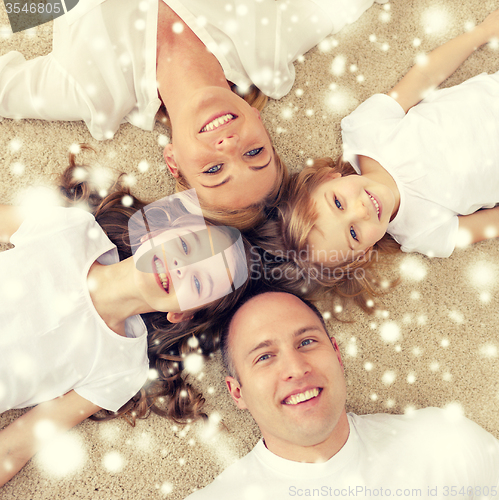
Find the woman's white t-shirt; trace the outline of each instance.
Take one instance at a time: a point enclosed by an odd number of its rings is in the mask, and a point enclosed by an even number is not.
[[[499,202],[499,72],[492,75],[481,74],[451,88],[436,90],[405,114],[401,106],[388,95],[377,94],[367,100],[341,122],[345,157],[360,174],[358,155],[370,157],[380,163],[394,179],[400,192],[400,205],[397,215],[388,226],[388,231],[406,252],[419,252],[432,257],[449,257],[458,242],[458,215],[468,215],[482,208],[490,208]]]
[[[125,121],[146,130],[152,130],[160,103],[156,80],[156,65],[158,0],[81,0],[72,10],[54,21],[54,48],[51,54],[28,61],[18,52],[12,52],[0,57],[0,117],[17,118],[35,118],[47,120],[84,120],[94,138],[100,140],[112,138],[121,123]],[[164,0],[186,23],[220,62],[227,79],[244,89],[255,83],[268,97],[280,98],[290,90],[295,78],[293,61],[318,43],[330,33],[339,31],[345,24],[353,22],[372,4],[370,0]]]
[[[14,248],[0,253],[0,412],[13,408],[23,408],[56,398],[72,390],[98,406],[114,412],[132,398],[146,381],[149,367],[147,353],[147,331],[140,315],[126,319],[126,337],[121,336],[110,329],[94,308],[88,289],[87,278],[90,267],[96,260],[105,266],[119,261],[117,251],[91,214],[79,209],[57,207],[30,215],[11,238]]]

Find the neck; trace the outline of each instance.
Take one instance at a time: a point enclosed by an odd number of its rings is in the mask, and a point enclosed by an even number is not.
[[[93,263],[88,274],[88,286],[90,295],[95,308],[100,317],[102,318],[110,329],[121,335],[125,336],[125,320],[131,316],[152,311],[150,307],[146,304],[137,296],[134,284],[131,266],[134,266],[133,258],[132,257],[111,265],[102,265],[97,262]]]
[[[216,57],[212,54],[192,31],[164,2],[159,1],[157,52],[157,77],[159,94],[169,114],[171,121],[181,111],[182,103],[188,101],[190,95],[199,89],[209,86],[218,86],[230,89],[222,69]],[[179,34],[178,26],[182,28]]]
[[[321,442],[313,445],[301,445],[293,443],[278,441],[271,439],[264,438],[267,449],[276,455],[288,460],[305,463],[316,463],[325,462],[338,453],[345,444],[348,438],[350,430],[348,421],[345,409],[344,408],[337,424],[329,436]]]

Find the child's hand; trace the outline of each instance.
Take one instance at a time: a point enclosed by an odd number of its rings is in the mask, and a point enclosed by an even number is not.
[[[475,29],[479,31],[483,34],[483,43],[488,43],[491,39],[495,38],[499,38],[499,9],[498,9],[487,16],[482,23],[479,24]]]

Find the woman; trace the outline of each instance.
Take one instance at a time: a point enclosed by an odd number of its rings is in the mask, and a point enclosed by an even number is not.
[[[275,204],[288,173],[273,150],[271,141],[260,119],[258,111],[231,91],[231,83],[244,95],[254,83],[267,97],[280,98],[289,91],[294,81],[293,61],[329,34],[354,21],[372,4],[374,0],[262,0],[215,0],[208,2],[196,0],[136,0],[124,2],[117,0],[81,0],[76,7],[54,22],[54,49],[51,54],[28,62],[18,53],[12,52],[0,58],[0,117],[37,118],[49,120],[84,120],[93,136],[99,140],[112,138],[123,120],[147,130],[152,130],[156,113],[163,102],[168,112],[172,129],[172,142],[165,149],[165,159],[179,189],[195,188],[204,206],[228,211],[240,216],[239,227],[255,225],[264,204]],[[250,208],[241,217],[241,209]]]

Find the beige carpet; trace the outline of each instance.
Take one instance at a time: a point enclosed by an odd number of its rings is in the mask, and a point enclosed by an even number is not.
[[[398,413],[428,406],[449,407],[450,411],[462,412],[499,437],[498,327],[499,319],[499,241],[490,241],[458,252],[447,260],[432,260],[414,255],[396,257],[393,264],[402,272],[402,283],[384,298],[382,306],[371,317],[357,313],[355,324],[329,323],[344,354],[349,393],[348,408],[355,413],[389,412]],[[133,429],[123,420],[100,424],[88,421],[74,429],[60,449],[71,449],[66,456],[58,449],[41,459],[32,461],[0,491],[1,499],[179,499],[207,484],[230,462],[248,452],[260,436],[250,416],[234,409],[225,390],[218,356],[198,375],[199,385],[206,393],[208,411],[224,422],[228,430],[218,434],[203,431],[197,424],[181,428],[155,416],[141,422]],[[283,99],[269,104],[263,115],[278,148],[292,170],[299,169],[309,157],[339,154],[339,120],[372,93],[388,91],[412,64],[415,57],[463,31],[499,5],[496,0],[394,0],[385,6],[374,5],[360,20],[305,55],[303,61],[296,63],[297,79],[293,90]],[[135,193],[150,200],[171,193],[172,180],[165,171],[160,144],[166,132],[158,126],[152,134],[124,125],[113,140],[97,144],[82,123],[51,123],[4,120],[0,125],[0,202],[11,202],[19,191],[33,183],[50,183],[65,165],[68,150],[72,143],[89,142],[99,150],[99,163],[127,172],[136,178]],[[48,52],[51,45],[51,25],[10,37],[3,5],[0,20],[0,53],[16,49],[31,57]],[[445,85],[456,84],[480,72],[499,70],[499,48],[485,47],[471,57]],[[22,412],[13,410],[0,416],[0,428],[13,420]],[[336,68],[345,67],[344,73],[335,77],[331,71],[333,60]],[[391,336],[397,339],[390,343],[382,340]]]

